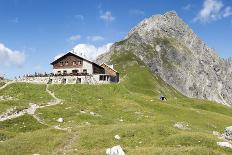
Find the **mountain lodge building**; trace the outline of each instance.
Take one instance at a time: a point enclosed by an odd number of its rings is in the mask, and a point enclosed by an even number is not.
[[[52,66],[53,64],[53,74],[60,75],[70,75],[70,74],[74,75],[87,74],[85,75],[101,74],[105,74],[105,69],[97,64],[79,56],[73,53],[69,52],[51,63]]]
[[[47,73],[41,74],[36,73],[33,75],[27,75],[22,77],[16,78],[16,81],[21,82],[37,83],[50,84],[78,84],[76,83],[83,84],[103,84],[118,83],[119,81],[119,73],[114,69],[112,65],[108,65],[104,63],[100,65],[97,64],[93,62],[71,52],[69,52],[54,61],[51,64],[53,67],[52,73],[48,74]]]
[[[53,67],[53,75],[63,77],[63,79],[61,83],[67,83],[67,79],[71,79],[69,78],[65,79],[65,75],[67,77],[76,77],[76,83],[87,83],[92,84],[111,83],[115,83],[119,82],[119,74],[113,67],[113,65],[108,65],[104,63],[101,65],[99,65],[93,62],[75,54],[70,52],[68,52],[68,53],[62,56],[51,63]],[[49,83],[52,83],[52,78],[51,78]]]

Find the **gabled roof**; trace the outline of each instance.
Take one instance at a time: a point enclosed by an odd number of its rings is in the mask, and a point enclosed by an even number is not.
[[[105,65],[112,70],[117,73],[118,73],[115,69],[105,63],[102,63],[101,66],[104,65]]]
[[[98,66],[102,68],[101,66],[89,60],[78,55],[71,52],[69,52],[59,58],[55,60],[51,63],[50,64],[52,65],[58,62],[64,58],[66,56],[71,55],[78,58],[86,61],[90,63]]]

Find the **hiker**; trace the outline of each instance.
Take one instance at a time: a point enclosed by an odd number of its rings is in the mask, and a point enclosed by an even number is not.
[[[160,100],[165,101],[167,101],[167,98],[165,96],[161,96],[160,99]]]

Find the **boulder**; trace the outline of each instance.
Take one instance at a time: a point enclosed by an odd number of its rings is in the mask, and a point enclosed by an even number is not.
[[[225,130],[224,134],[223,134],[225,139],[230,140],[232,140],[232,126],[228,126],[230,127],[226,127]]]
[[[57,122],[62,123],[64,122],[64,119],[63,118],[59,118],[58,117]]]
[[[120,145],[118,145],[111,148],[108,148],[106,151],[106,155],[125,155],[125,154],[123,150]]]
[[[91,115],[95,116],[96,114],[94,112],[90,112]]]
[[[232,148],[232,144],[228,142],[217,142],[217,145],[221,147]]]
[[[115,135],[114,138],[118,140],[122,139],[121,138],[119,135]]]
[[[174,124],[174,127],[182,130],[188,130],[191,128],[188,127],[189,125],[183,122],[178,122]]]

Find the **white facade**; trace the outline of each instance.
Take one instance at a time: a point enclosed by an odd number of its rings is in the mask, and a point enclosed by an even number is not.
[[[93,74],[93,64],[85,60],[83,60],[83,65],[82,69],[84,70],[85,68],[87,71],[87,73],[92,74]]]

